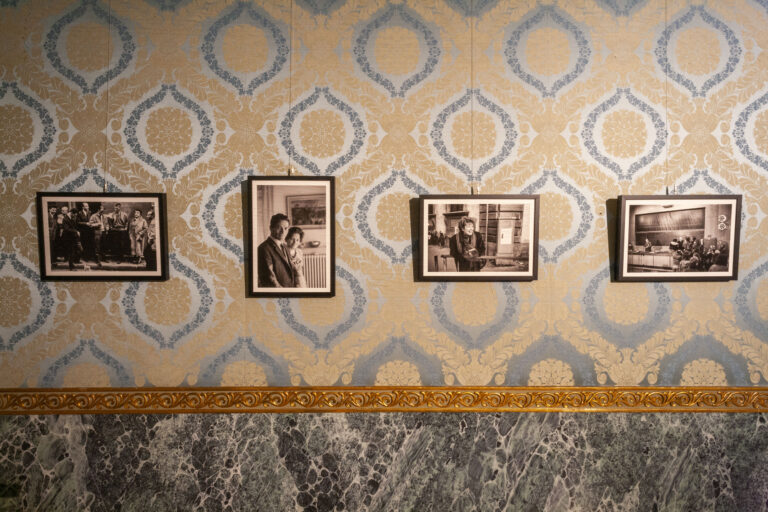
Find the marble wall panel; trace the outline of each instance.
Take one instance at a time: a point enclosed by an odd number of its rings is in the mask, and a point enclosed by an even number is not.
[[[16,416],[0,418],[0,510],[222,510],[391,511],[588,510],[592,511],[707,510],[763,511],[768,509],[768,416],[761,414],[533,414],[387,413],[383,414],[173,415]]]

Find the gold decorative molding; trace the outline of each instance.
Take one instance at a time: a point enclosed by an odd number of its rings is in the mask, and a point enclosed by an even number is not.
[[[108,388],[0,389],[0,414],[195,413],[376,412],[768,412],[768,388],[686,387],[646,388],[636,387],[460,387],[324,387],[310,388],[288,387],[259,388]]]

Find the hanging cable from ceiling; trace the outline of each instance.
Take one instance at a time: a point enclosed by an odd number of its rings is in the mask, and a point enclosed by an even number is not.
[[[468,17],[470,25],[470,57],[469,61],[470,73],[470,158],[470,193],[475,194],[479,189],[479,183],[475,183],[474,164],[475,132],[474,111],[475,96],[474,79],[474,22],[473,18],[474,14],[474,4],[475,0],[470,0],[470,12]]]
[[[293,8],[293,0],[290,1],[289,28],[289,35],[290,39],[289,44],[289,79],[288,88],[289,102],[288,115],[290,115],[292,108],[293,97],[292,92],[292,87],[294,48],[294,31]],[[291,153],[289,149],[288,154],[288,164],[287,173],[289,178],[294,172]]]
[[[105,139],[104,150],[103,173],[103,184],[102,191],[105,195],[108,190],[109,162],[108,149],[109,151],[110,128],[110,100],[109,95],[111,78],[106,81],[105,99],[106,103],[105,112]],[[111,28],[112,15],[111,6],[112,0],[109,0],[107,4],[108,11],[107,20],[108,32],[107,30],[106,53],[106,68],[109,69],[109,60],[111,56],[111,39],[112,35]]]
[[[665,135],[666,139],[665,150],[665,166],[664,173],[666,189],[666,194],[669,195],[669,187],[670,183],[669,174],[669,148],[672,139],[670,134],[668,102],[669,88],[669,77],[665,73],[664,92],[665,124]],[[665,0],[664,5],[664,25],[665,35],[668,28],[669,21],[668,16],[668,0]],[[673,194],[676,194],[676,188],[673,183]]]

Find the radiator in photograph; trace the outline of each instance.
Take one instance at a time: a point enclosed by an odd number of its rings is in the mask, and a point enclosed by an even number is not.
[[[304,262],[305,279],[306,279],[308,288],[326,288],[326,254],[306,254]]]

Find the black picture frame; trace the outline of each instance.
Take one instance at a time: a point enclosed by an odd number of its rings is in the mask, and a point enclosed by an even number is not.
[[[166,197],[164,193],[99,193],[77,192],[37,192],[36,199],[40,274],[43,281],[163,281],[168,279],[168,251]],[[137,222],[135,227],[130,221],[137,210],[146,227]],[[155,225],[153,243],[152,226],[153,220]],[[122,215],[116,215],[117,205]],[[98,216],[101,207],[104,211]]]
[[[736,280],[738,276],[738,262],[742,200],[742,195],[619,195],[619,223],[617,240],[615,277],[617,281],[632,282],[703,282]]]
[[[247,201],[245,215],[246,297],[274,298],[291,297],[335,297],[335,179],[331,176],[294,176],[290,177],[268,176],[250,176],[245,184]],[[287,226],[300,228],[303,233],[301,250],[303,263],[289,267],[290,262],[284,253],[285,248],[271,240],[269,224],[273,216],[281,213],[289,217]],[[300,225],[294,225],[288,210],[291,202],[303,197],[310,198],[314,205],[320,195],[324,196],[324,219],[307,226],[303,217]],[[300,266],[304,268],[302,272],[295,270]],[[317,206],[315,213],[323,210]],[[303,280],[297,276],[301,273]]]
[[[419,279],[423,281],[532,281],[537,279],[538,269],[539,225],[539,195],[454,195],[419,195],[419,226],[418,255],[415,262]],[[467,248],[457,236],[463,217],[473,218],[476,235],[468,239],[476,246]]]

